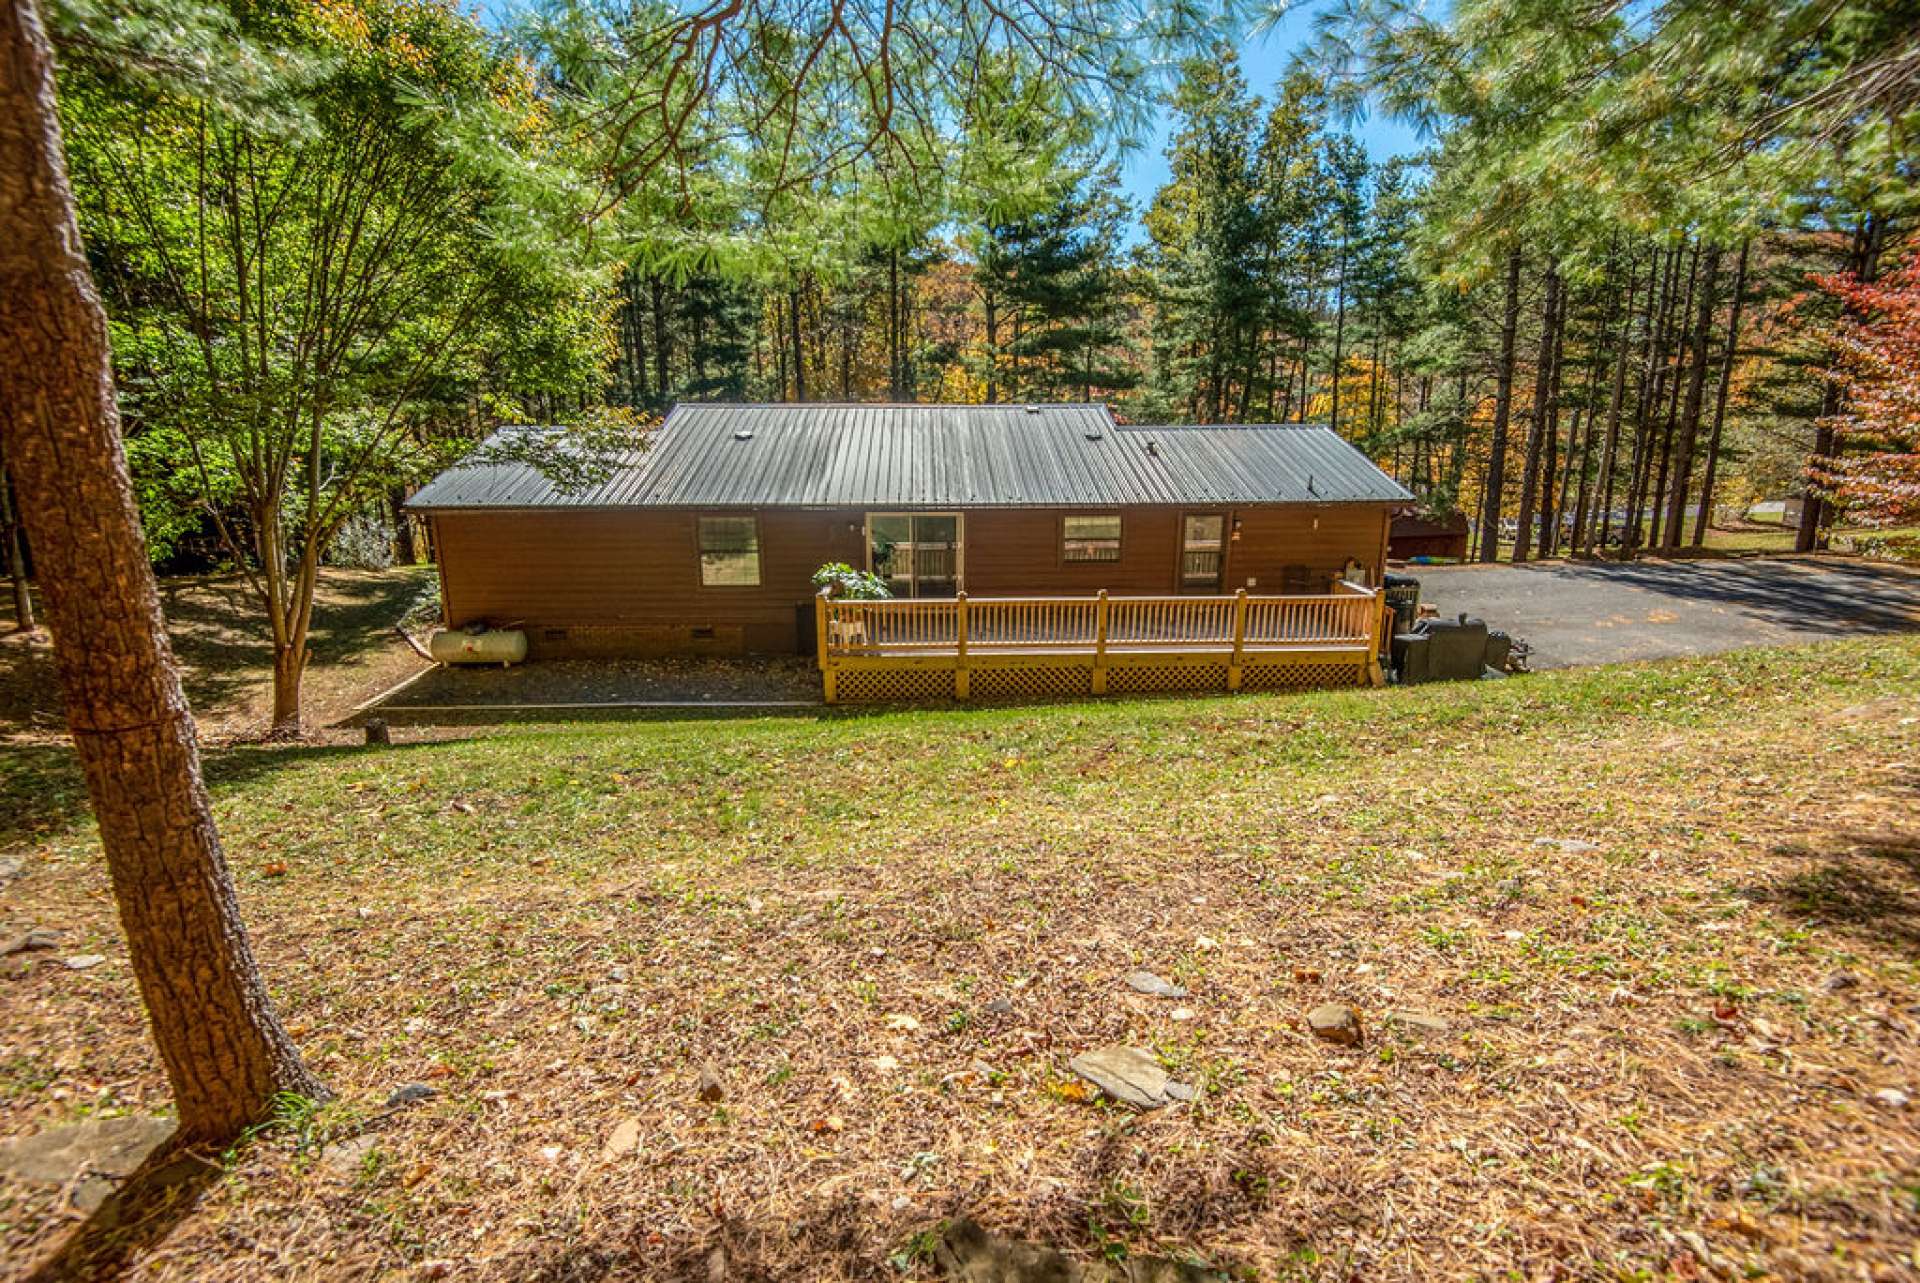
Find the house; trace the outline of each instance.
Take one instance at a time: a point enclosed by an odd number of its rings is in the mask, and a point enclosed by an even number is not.
[[[523,462],[458,466],[433,479],[407,505],[431,522],[448,626],[483,622],[526,630],[532,656],[809,652],[814,642],[812,573],[829,561],[873,570],[902,598],[1046,596],[1327,593],[1338,578],[1377,583],[1385,565],[1390,514],[1411,496],[1325,427],[1280,425],[1205,427],[1121,425],[1098,404],[1021,406],[684,404],[672,411],[647,450],[627,458],[595,485],[565,489]]]

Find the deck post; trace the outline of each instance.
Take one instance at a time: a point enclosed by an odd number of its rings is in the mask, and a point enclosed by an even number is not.
[[[836,703],[837,693],[836,673],[829,658],[828,601],[831,587],[823,587],[816,595],[816,654],[823,678],[823,697],[826,704]]]
[[[962,590],[956,593],[956,666],[954,674],[954,694],[956,699],[965,701],[970,697],[970,672],[967,661],[968,635],[968,606],[966,593]]]
[[[1095,648],[1090,689],[1092,694],[1103,695],[1107,693],[1108,673],[1106,663],[1106,651],[1109,611],[1108,591],[1103,588],[1098,593],[1096,602],[1095,637]]]
[[[1240,690],[1242,683],[1245,641],[1248,610],[1248,593],[1244,587],[1236,590],[1234,601],[1233,624],[1233,647],[1227,671],[1227,691],[1234,692]]]
[[[1374,687],[1383,687],[1386,683],[1381,656],[1389,644],[1388,621],[1392,616],[1387,607],[1384,586],[1373,591],[1374,620],[1370,633],[1371,643],[1368,649],[1366,675],[1368,681]]]

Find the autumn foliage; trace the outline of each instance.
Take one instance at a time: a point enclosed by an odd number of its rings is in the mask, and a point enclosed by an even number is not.
[[[1816,463],[1815,478],[1854,516],[1875,523],[1902,524],[1920,519],[1920,252],[1917,248],[1895,272],[1867,282],[1847,275],[1819,278],[1818,285],[1843,303],[1846,309],[1834,339],[1837,356],[1831,375],[1844,391],[1843,412],[1828,420],[1841,446],[1833,458]]]

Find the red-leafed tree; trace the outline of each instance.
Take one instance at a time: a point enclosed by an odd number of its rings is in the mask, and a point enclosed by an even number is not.
[[[1920,248],[1914,249],[1896,271],[1867,282],[1849,275],[1818,278],[1817,283],[1846,307],[1834,340],[1837,356],[1830,374],[1842,388],[1845,412],[1828,420],[1841,447],[1833,457],[1815,461],[1813,479],[1855,518],[1878,524],[1900,524],[1920,520]]]

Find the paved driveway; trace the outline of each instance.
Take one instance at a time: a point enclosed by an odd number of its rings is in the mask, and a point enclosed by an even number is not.
[[[1436,605],[1444,618],[1465,611],[1532,643],[1536,668],[1701,654],[1747,646],[1804,642],[1841,636],[1920,629],[1920,571],[1902,566],[1840,558],[1809,557],[1706,561],[1611,563],[1551,563],[1521,566],[1408,567],[1422,583],[1422,601]]]

